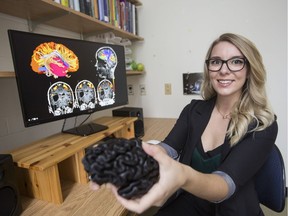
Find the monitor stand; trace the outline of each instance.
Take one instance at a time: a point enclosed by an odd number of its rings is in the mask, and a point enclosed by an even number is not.
[[[90,123],[86,124],[76,127],[66,130],[62,130],[63,133],[68,133],[81,136],[87,136],[104,130],[108,129],[108,127],[104,125],[93,123]]]

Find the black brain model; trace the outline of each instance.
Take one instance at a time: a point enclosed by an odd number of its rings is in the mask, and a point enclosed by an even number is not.
[[[85,170],[90,176],[91,180],[99,185],[106,183],[111,183],[117,187],[119,195],[127,199],[132,199],[140,197],[146,193],[158,181],[159,175],[159,166],[156,160],[144,152],[142,148],[142,143],[140,139],[132,139],[128,140],[123,138],[119,139],[114,138],[100,144],[93,148],[89,148],[86,153],[84,158],[82,160]]]

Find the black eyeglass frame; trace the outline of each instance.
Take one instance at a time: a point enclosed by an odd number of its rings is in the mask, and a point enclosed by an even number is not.
[[[229,71],[233,72],[237,72],[242,70],[248,62],[246,58],[244,57],[232,57],[232,58],[225,60],[220,59],[212,58],[205,60],[205,61],[208,71],[215,72],[219,72],[222,68],[224,63],[225,63],[227,67],[229,70]],[[233,59],[240,59],[244,61],[243,67],[241,69],[235,70],[231,70],[228,64],[226,63],[231,60]],[[212,60],[217,60],[221,61],[221,65],[219,69],[217,70],[210,70],[209,67],[209,61]]]

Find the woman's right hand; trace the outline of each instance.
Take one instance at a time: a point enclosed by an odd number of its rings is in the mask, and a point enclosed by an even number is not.
[[[96,191],[96,190],[100,189],[100,185],[99,185],[94,182],[90,181],[90,187],[91,189]]]
[[[142,146],[143,146],[144,151],[158,161],[159,165],[160,173],[159,181],[148,191],[149,192],[140,198],[128,200],[118,195],[116,186],[110,185],[114,194],[119,202],[127,209],[134,212],[141,213],[153,206],[162,206],[172,194],[174,194],[185,182],[185,175],[183,165],[176,161],[170,158],[162,147],[155,145],[148,144],[143,142]],[[98,187],[94,185],[96,188]]]

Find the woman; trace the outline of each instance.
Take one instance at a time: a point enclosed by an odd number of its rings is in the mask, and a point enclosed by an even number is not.
[[[134,200],[126,200],[118,196],[114,187],[116,198],[127,208],[138,213],[144,211],[152,206],[162,206],[156,215],[174,215],[212,216],[216,215],[235,216],[254,216],[263,215],[254,186],[255,175],[264,163],[270,152],[275,141],[278,129],[275,116],[268,102],[265,90],[266,73],[262,61],[262,57],[254,45],[247,39],[238,35],[228,33],[222,35],[213,42],[207,53],[204,71],[204,80],[201,91],[204,100],[194,100],[184,108],[173,129],[160,145],[143,144],[144,150],[158,161],[160,166],[160,181],[152,187],[149,192],[140,199]]]

